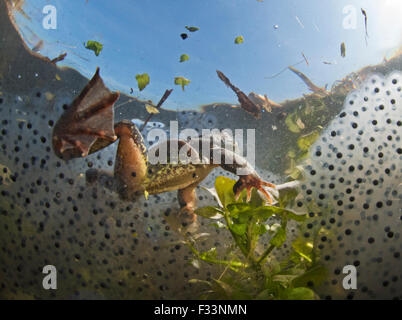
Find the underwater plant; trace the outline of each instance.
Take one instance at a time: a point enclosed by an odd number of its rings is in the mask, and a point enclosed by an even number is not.
[[[321,284],[326,279],[326,269],[320,265],[318,255],[312,242],[299,237],[293,240],[291,253],[282,261],[278,261],[272,253],[276,250],[284,249],[288,236],[288,224],[295,222],[304,222],[307,218],[307,214],[300,214],[288,209],[289,204],[297,197],[298,182],[295,181],[278,186],[279,193],[277,205],[266,206],[256,190],[253,191],[250,201],[246,202],[246,193],[242,193],[237,201],[233,192],[234,180],[223,176],[216,178],[214,190],[210,190],[218,200],[218,206],[210,206],[197,209],[196,213],[205,218],[212,220],[215,227],[229,232],[233,241],[222,259],[214,247],[202,252],[197,249],[197,241],[206,234],[188,236],[186,242],[194,255],[192,263],[195,267],[200,268],[200,261],[211,264],[226,266],[220,276],[209,281],[195,279],[191,279],[189,283],[199,283],[206,287],[200,298],[205,299],[290,299],[303,300],[318,299],[318,295],[310,287]]]

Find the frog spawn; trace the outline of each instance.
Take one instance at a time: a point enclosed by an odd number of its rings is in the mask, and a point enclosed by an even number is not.
[[[100,187],[87,187],[85,180],[85,172],[88,168],[113,169],[117,143],[83,159],[76,159],[65,162],[55,157],[51,145],[51,136],[54,125],[68,102],[73,100],[75,93],[56,92],[51,100],[44,98],[45,89],[36,91],[18,99],[8,94],[1,96],[0,113],[0,151],[2,170],[0,181],[0,298],[54,298],[91,299],[114,298],[154,299],[165,298],[192,298],[199,293],[199,288],[187,282],[191,278],[208,279],[223,271],[204,264],[198,270],[189,263],[193,255],[182,242],[183,237],[176,232],[174,216],[178,208],[176,191],[148,197],[148,202],[143,197],[134,203],[121,201],[116,194]],[[208,222],[200,219],[198,233],[209,232],[211,236],[199,242],[200,250],[207,250],[213,246],[223,251],[229,240],[227,234],[211,227]],[[43,267],[49,264],[56,266],[58,273],[58,291],[44,291],[41,285]],[[198,187],[198,206],[204,206],[217,203],[208,192]],[[217,175],[229,175],[224,170],[216,169],[201,185],[211,187]],[[270,174],[262,176],[269,181],[280,182]]]
[[[203,264],[199,270],[190,265],[191,253],[181,241],[172,218],[178,208],[176,192],[151,196],[147,202],[142,197],[135,203],[123,202],[114,194],[100,187],[86,187],[84,173],[88,168],[113,169],[116,144],[86,158],[63,162],[53,155],[50,142],[52,129],[63,109],[63,105],[72,101],[77,92],[66,93],[64,88],[49,100],[46,96],[47,89],[36,90],[27,96],[2,95],[0,99],[0,150],[2,170],[0,177],[0,293],[0,297],[41,298],[193,298],[200,292],[198,287],[188,283],[190,278],[207,279],[219,275],[222,270]],[[396,298],[401,291],[400,224],[400,192],[398,188],[400,152],[400,113],[401,77],[399,72],[384,79],[377,77],[371,78],[361,90],[350,95],[346,101],[344,110],[312,148],[310,163],[305,167],[307,174],[303,187],[305,202],[298,201],[297,205],[302,210],[315,203],[318,207],[310,211],[314,221],[309,221],[303,236],[312,239],[314,229],[322,227],[326,233],[319,236],[319,247],[331,277],[320,290],[322,298]],[[200,219],[199,233],[207,232],[212,235],[199,242],[199,249],[205,250],[215,246],[221,252],[229,242],[227,233],[216,230],[206,220]],[[42,269],[45,264],[55,264],[59,273],[59,290],[50,292],[41,288]],[[342,269],[347,263],[358,267],[358,291],[347,291],[342,288]],[[198,124],[207,114],[192,112],[191,122],[186,123],[186,112],[178,117],[181,128]],[[215,204],[210,194],[198,186],[199,206]],[[229,174],[221,169],[215,169],[201,185],[212,187],[216,176]],[[279,178],[257,169],[265,180],[280,183]],[[279,257],[289,254],[289,241],[284,250],[274,252]],[[290,233],[296,235],[295,226],[289,226]],[[202,122],[201,128],[209,128],[208,124]]]
[[[313,240],[319,229],[318,242],[322,259],[329,272],[329,279],[321,289],[320,293],[323,298],[371,299],[375,298],[388,299],[402,299],[402,242],[400,237],[402,228],[401,201],[401,156],[402,152],[400,139],[402,119],[402,74],[396,71],[385,78],[375,75],[366,80],[359,90],[349,94],[345,101],[344,109],[332,122],[310,150],[311,157],[305,167],[306,178],[303,185],[305,203],[300,205],[309,209],[314,220],[309,222],[303,237]],[[345,265],[354,265],[357,269],[357,290],[344,290],[342,282],[345,275],[342,271]]]

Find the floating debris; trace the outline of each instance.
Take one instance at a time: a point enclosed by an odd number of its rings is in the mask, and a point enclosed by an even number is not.
[[[361,11],[364,17],[365,27],[365,36],[366,46],[368,43],[367,38],[369,37],[368,33],[367,24],[367,15],[366,11],[362,8],[361,7]]]
[[[186,29],[191,32],[195,32],[199,30],[199,28],[197,27],[191,27],[185,26]]]
[[[171,90],[166,90],[164,94],[158,103],[156,107],[152,107],[155,109],[156,109],[157,113],[159,113],[159,109],[160,109],[162,105],[170,95],[173,90],[174,89],[169,89]],[[141,131],[145,128],[147,124],[151,119],[154,113],[150,112],[149,112],[148,108],[147,110],[150,114],[141,127],[140,131]]]
[[[189,56],[186,54],[182,54],[180,57],[180,62],[184,62],[188,60],[189,60]]]
[[[95,55],[98,57],[103,48],[103,44],[100,43],[96,41],[89,40],[86,44],[84,43],[85,48],[90,50],[94,51]]]
[[[346,49],[345,44],[346,43],[342,42],[340,48],[341,52],[341,56],[344,58],[346,55]]]
[[[182,87],[183,92],[184,90],[185,86],[189,84],[191,82],[190,80],[183,77],[175,77],[174,81],[175,85],[181,85]]]
[[[261,107],[257,106],[254,102],[250,100],[246,94],[245,94],[239,89],[233,85],[232,85],[230,81],[222,72],[217,70],[218,77],[229,87],[235,92],[238,98],[238,100],[242,108],[247,112],[253,115],[256,119],[260,119],[261,117]]]
[[[185,33],[183,33],[179,36],[184,40],[188,38],[188,35]]]
[[[150,78],[148,74],[146,73],[142,74],[137,74],[135,77],[137,81],[139,90],[141,91],[149,84],[150,80]]]
[[[276,30],[279,29],[279,25],[276,24],[272,27]]]
[[[40,40],[32,49],[32,51],[37,52],[38,52],[43,48],[44,44],[43,40]]]
[[[148,104],[145,105],[145,106],[148,113],[151,114],[158,114],[159,112],[159,110],[153,106]]]
[[[265,93],[264,96],[254,93],[255,92],[250,92],[248,96],[248,97],[252,102],[261,107],[266,111],[268,112],[272,112],[272,107],[281,107],[281,105],[269,99]]]
[[[302,55],[307,65],[309,65],[309,63],[306,57],[302,51]]]
[[[300,17],[296,16],[295,17],[300,26],[304,29],[305,28],[303,24],[299,18]]]
[[[56,64],[56,63],[61,61],[64,60],[64,59],[67,55],[67,53],[62,53],[64,54],[61,54],[57,57],[52,60],[51,59],[51,63]]]
[[[304,83],[308,86],[309,90],[321,96],[326,96],[327,94],[327,92],[325,88],[321,88],[312,83],[312,82],[308,77],[298,70],[291,66],[288,67],[288,68],[302,79]]]
[[[234,43],[237,44],[241,44],[245,41],[244,40],[243,36],[239,36],[235,38]]]

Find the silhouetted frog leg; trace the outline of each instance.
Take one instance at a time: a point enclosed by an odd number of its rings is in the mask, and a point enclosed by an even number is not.
[[[117,140],[113,127],[114,119],[113,105],[119,97],[119,93],[110,91],[104,84],[99,74],[99,67],[95,74],[80,94],[66,110],[59,119],[54,127],[52,140],[55,153],[57,156],[65,160],[78,157],[84,157],[103,148]]]

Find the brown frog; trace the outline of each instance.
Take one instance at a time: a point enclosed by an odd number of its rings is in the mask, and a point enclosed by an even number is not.
[[[193,161],[192,162],[170,161],[169,154],[167,163],[151,164],[148,160],[147,153],[141,133],[133,123],[127,120],[114,124],[114,103],[119,99],[119,93],[109,91],[104,84],[97,70],[94,76],[80,94],[66,110],[57,122],[53,132],[53,147],[56,155],[65,160],[80,157],[84,157],[101,149],[118,140],[117,154],[113,173],[102,170],[90,169],[86,172],[86,181],[91,184],[97,182],[118,193],[122,199],[132,201],[142,194],[156,194],[169,191],[178,190],[178,198],[181,209],[180,213],[185,215],[187,222],[193,222],[196,218],[194,211],[196,207],[196,187],[215,167],[220,166],[224,169],[235,174],[239,168],[244,169],[233,189],[237,198],[245,188],[249,200],[251,193],[251,189],[256,188],[265,196],[269,203],[272,203],[271,195],[262,187],[276,188],[273,184],[263,181],[245,158],[220,146],[214,136],[208,137],[210,147],[221,159],[221,164],[214,164],[212,160],[213,151],[209,163]],[[183,147],[191,159],[201,159],[195,146],[201,146],[204,141],[200,137],[189,141],[169,139],[149,149],[149,153],[156,154],[161,150],[169,150],[172,143],[176,143],[180,151]],[[225,159],[230,156],[232,160],[231,164],[225,164]]]

